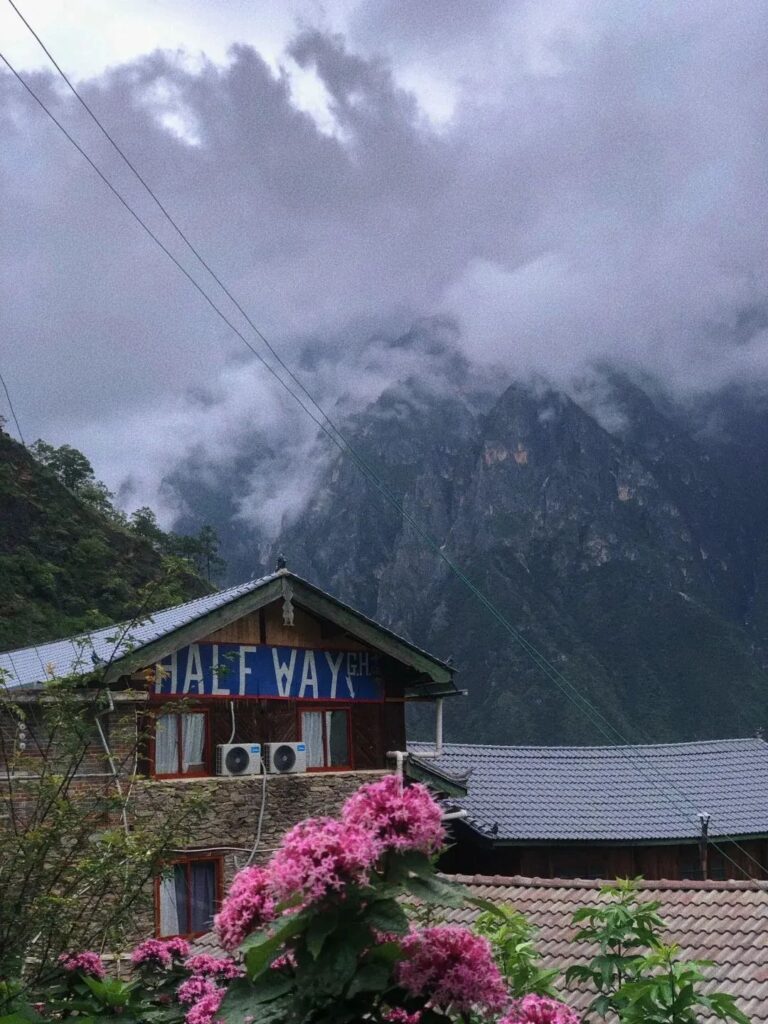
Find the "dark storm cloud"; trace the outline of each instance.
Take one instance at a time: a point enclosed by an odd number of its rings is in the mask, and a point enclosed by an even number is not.
[[[296,108],[287,75],[275,75],[251,47],[237,46],[229,66],[191,70],[173,55],[157,53],[113,70],[83,87],[90,102],[256,319],[338,413],[356,410],[392,381],[416,372],[439,380],[441,357],[427,346],[389,346],[415,321],[436,317],[457,323],[456,343],[477,366],[516,375],[542,373],[566,384],[592,361],[616,360],[658,374],[679,389],[766,376],[767,275],[768,33],[762,3],[637,4],[577,3],[442,5],[363,3],[350,15],[348,39],[309,28],[292,42],[288,57],[320,83],[329,109],[318,121]],[[226,459],[238,442],[258,432],[296,468],[312,444],[315,426],[283,399],[238,343],[148,241],[8,75],[0,76],[2,235],[0,354],[29,433],[86,445],[113,484],[130,473],[142,498],[150,496],[159,474],[190,447],[201,446],[215,459]],[[35,84],[168,242],[183,251],[153,207],[52,78],[36,74]],[[418,82],[452,108],[451,118],[435,124],[418,99]],[[285,492],[300,500],[296,473]],[[249,508],[262,502],[255,482]]]

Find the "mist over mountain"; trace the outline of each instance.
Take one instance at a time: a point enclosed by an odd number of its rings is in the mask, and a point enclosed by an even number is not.
[[[453,367],[465,382],[452,389],[412,379],[393,387],[345,425],[349,438],[409,513],[536,649],[629,740],[668,740],[753,734],[768,722],[768,558],[768,399],[759,391],[733,387],[683,403],[665,396],[657,385],[605,370],[566,393],[542,383],[500,385],[498,394],[474,385],[468,368]],[[181,467],[167,484],[218,527],[233,579],[270,568],[277,550],[285,551],[291,567],[439,655],[453,658],[469,696],[447,707],[447,735],[466,741],[520,743],[612,742],[617,738],[574,706],[348,459],[320,447],[305,472],[310,483],[304,503],[272,538],[264,528],[237,517],[238,473],[207,477],[200,466]],[[273,456],[255,448],[241,459],[251,473]],[[195,527],[194,515],[178,525]]]

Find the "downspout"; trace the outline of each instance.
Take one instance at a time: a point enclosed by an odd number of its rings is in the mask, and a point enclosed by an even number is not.
[[[701,875],[703,880],[708,880],[708,832],[710,816],[707,812],[698,814],[701,830],[699,842],[699,854]]]
[[[117,791],[122,803],[122,815],[123,825],[126,835],[130,832],[129,827],[126,804],[116,762],[113,756],[100,719],[107,714],[114,713],[115,707],[111,691],[107,687],[108,705],[107,709],[96,713],[95,720],[101,743],[104,750]]]

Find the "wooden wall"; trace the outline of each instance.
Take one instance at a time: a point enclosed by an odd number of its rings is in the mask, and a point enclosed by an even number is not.
[[[281,600],[259,611],[251,613],[202,638],[198,642],[256,644],[323,649],[365,650],[371,648],[340,630],[335,624],[320,619],[299,607],[294,607],[294,625],[288,626],[283,623]]]
[[[441,869],[454,873],[553,878],[599,878],[606,879],[641,876],[650,880],[700,879],[698,843],[682,844],[653,844],[630,846],[589,844],[491,847],[477,845],[461,828],[456,836],[456,844],[441,862]],[[709,845],[707,877],[711,879],[744,879],[750,877],[768,877],[768,872],[761,872],[757,864],[768,865],[768,839],[744,840],[737,845],[724,841],[716,841],[719,848]]]

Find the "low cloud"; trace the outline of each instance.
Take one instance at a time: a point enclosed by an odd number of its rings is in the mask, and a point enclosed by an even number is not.
[[[768,164],[768,31],[762,3],[635,4],[549,2],[450,6],[364,3],[341,5],[314,28],[307,20],[284,52],[284,70],[243,43],[221,65],[158,51],[114,68],[81,86],[87,98],[249,312],[330,411],[342,418],[358,411],[390,385],[412,376],[453,388],[452,365],[463,358],[483,380],[543,376],[571,389],[594,363],[612,363],[658,377],[680,394],[767,379],[768,304],[766,168]],[[274,476],[242,480],[241,513],[274,525],[282,507],[293,507],[307,490],[318,431],[146,238],[8,74],[0,75],[2,226],[0,357],[27,434],[82,445],[127,503],[157,503],[162,478],[185,457],[224,466],[256,440],[273,453]],[[30,80],[196,276],[204,277],[155,209],[53,77],[37,71]]]

